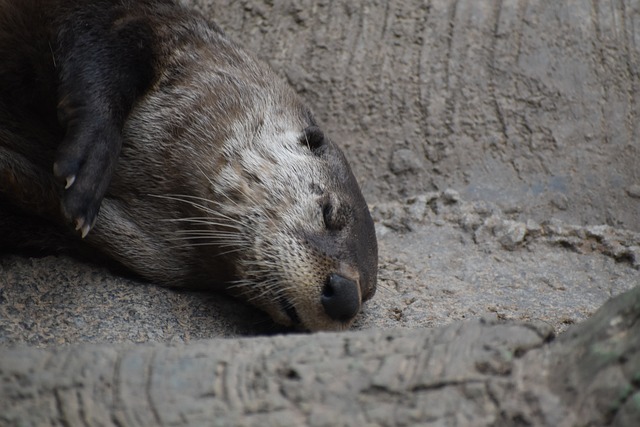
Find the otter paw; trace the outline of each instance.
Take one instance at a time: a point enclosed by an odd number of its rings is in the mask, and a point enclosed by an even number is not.
[[[112,179],[121,145],[121,136],[118,127],[94,121],[80,120],[73,120],[68,123],[66,136],[58,148],[53,169],[55,175],[61,182],[64,187],[64,192],[62,198],[62,212],[74,228],[84,238],[95,224],[102,200]]]

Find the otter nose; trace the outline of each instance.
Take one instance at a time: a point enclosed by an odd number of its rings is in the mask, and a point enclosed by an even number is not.
[[[355,282],[337,274],[331,274],[328,278],[323,290],[321,301],[325,311],[333,320],[345,322],[350,320],[358,313],[360,306],[360,298],[358,290],[358,286]]]

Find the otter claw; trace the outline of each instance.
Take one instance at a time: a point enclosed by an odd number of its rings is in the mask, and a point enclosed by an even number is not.
[[[76,179],[76,175],[68,175],[65,179],[65,190],[70,188],[74,183]],[[53,170],[54,174],[56,177],[60,177],[63,173],[60,166],[58,162],[55,162],[53,166]]]
[[[90,231],[91,227],[89,224],[86,224],[83,228],[82,226],[81,237],[83,239],[84,239]]]
[[[82,218],[78,218],[75,222],[75,229],[76,231],[80,231],[81,235],[81,238],[85,238],[89,232],[91,228],[91,224],[84,222],[86,221]]]
[[[61,193],[62,214],[72,227],[84,237],[88,234],[96,221],[101,204],[111,180],[121,145],[120,125],[112,122],[109,117],[102,117],[87,105],[81,108],[76,106],[72,116],[66,124],[66,135],[57,148],[56,159],[53,166],[54,175],[64,188]]]
[[[73,184],[75,181],[76,177],[77,176],[73,175],[68,177],[67,176],[65,186],[65,190],[70,188]]]

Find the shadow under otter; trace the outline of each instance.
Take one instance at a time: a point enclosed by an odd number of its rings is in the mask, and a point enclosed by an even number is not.
[[[376,288],[377,250],[374,226],[364,199],[342,152],[327,138],[297,96],[273,71],[226,37],[219,28],[201,16],[170,1],[123,1],[0,0],[0,165],[0,246],[6,251],[100,253],[146,279],[168,286],[186,286],[226,291],[264,309],[276,322],[311,330],[346,329]]]

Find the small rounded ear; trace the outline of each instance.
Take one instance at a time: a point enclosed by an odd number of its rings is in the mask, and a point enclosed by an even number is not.
[[[307,147],[315,154],[320,154],[326,143],[325,137],[323,131],[317,126],[313,125],[304,129],[303,133],[300,139],[300,143]]]

